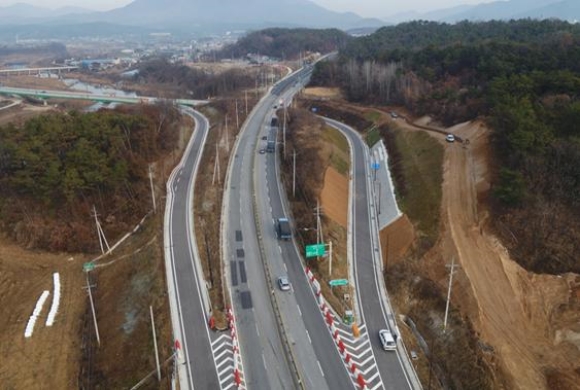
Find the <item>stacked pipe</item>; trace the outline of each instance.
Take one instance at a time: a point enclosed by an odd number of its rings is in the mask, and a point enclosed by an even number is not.
[[[31,316],[30,317],[26,327],[24,336],[27,338],[31,337],[33,333],[35,324],[37,319],[41,312],[44,304],[49,295],[49,291],[44,290],[38,300]]]
[[[53,299],[51,307],[45,325],[50,328],[54,323],[55,318],[59,308],[61,292],[61,287],[59,273],[53,273]]]

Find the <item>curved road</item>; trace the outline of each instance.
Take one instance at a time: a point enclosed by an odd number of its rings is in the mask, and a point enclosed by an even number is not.
[[[195,131],[180,163],[172,173],[168,181],[167,208],[165,218],[165,245],[168,287],[174,333],[181,346],[178,359],[181,389],[216,389],[220,387],[217,373],[212,356],[209,331],[207,325],[207,301],[204,294],[206,290],[200,271],[196,265],[193,253],[192,214],[191,210],[195,177],[209,128],[208,120],[203,115],[188,109],[187,113],[195,119],[196,125]]]
[[[392,352],[387,352],[382,349],[378,337],[379,329],[390,328],[393,333],[397,333],[395,321],[386,306],[383,294],[384,289],[381,282],[381,262],[378,239],[378,233],[374,227],[376,223],[374,209],[372,213],[369,203],[373,196],[370,190],[370,159],[368,155],[368,148],[357,132],[347,125],[330,119],[324,118],[327,123],[341,131],[349,140],[354,164],[352,168],[354,184],[352,225],[353,233],[353,259],[355,259],[355,275],[357,294],[362,319],[366,325],[370,338],[372,347],[384,388],[395,390],[408,389],[412,388],[411,384],[403,365],[406,357],[400,357],[400,350]]]

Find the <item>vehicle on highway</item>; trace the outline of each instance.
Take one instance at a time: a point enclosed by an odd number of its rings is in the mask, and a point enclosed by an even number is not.
[[[277,127],[272,126],[270,129],[267,140],[266,151],[269,153],[273,153],[276,151],[277,133]]]
[[[279,276],[277,280],[280,290],[285,291],[289,291],[290,289],[290,284],[288,278],[285,276]]]
[[[259,150],[260,155],[261,154],[265,154],[266,152],[266,150],[262,148],[262,149]]]
[[[396,350],[396,344],[392,334],[391,334],[389,330],[385,329],[383,329],[379,331],[379,338],[383,349],[386,350]]]
[[[455,138],[453,134],[448,134],[446,137],[446,141],[451,143],[452,142],[456,141],[455,140]]]
[[[276,228],[278,239],[288,240],[292,238],[292,234],[289,220],[286,218],[278,218],[276,226]]]

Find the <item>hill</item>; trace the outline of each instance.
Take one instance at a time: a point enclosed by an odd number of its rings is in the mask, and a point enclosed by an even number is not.
[[[572,22],[580,19],[580,4],[575,0],[511,0],[507,1],[495,1],[487,3],[482,3],[474,5],[462,5],[423,13],[419,12],[410,12],[392,15],[382,18],[390,22],[398,23],[411,20],[425,20],[447,22],[453,23],[464,20],[475,21],[505,20],[526,18],[543,19],[555,18]]]
[[[308,0],[279,0],[274,2],[266,0],[249,0],[242,2],[235,0],[225,0],[218,2],[210,2],[199,0],[136,0],[126,6],[102,13],[96,13],[91,15],[92,20],[106,20],[112,23],[143,26],[154,24],[158,27],[203,28],[232,28],[251,29],[269,26],[295,26],[324,28],[328,27],[347,28],[381,25],[385,23],[375,19],[365,19],[353,13],[340,13],[328,10]]]
[[[254,30],[272,27],[293,27],[354,29],[377,28],[387,23],[377,19],[362,18],[354,13],[341,13],[328,10],[309,0],[281,0],[274,2],[266,0],[250,0],[242,2],[234,0],[222,0],[218,2],[210,2],[203,0],[135,0],[128,5],[104,12],[93,12],[80,8],[65,7],[54,10],[22,3],[7,7],[0,7],[0,39],[12,40],[15,35],[28,39],[77,37],[82,36],[107,36],[123,34],[139,34],[162,31],[177,34],[192,34],[203,35],[238,30]]]
[[[326,53],[337,50],[345,45],[352,37],[337,29],[328,29],[320,30],[303,28],[299,29],[270,28],[250,33],[233,44],[226,47],[217,54],[217,58],[238,58],[246,56],[248,54],[258,54],[283,59],[298,59],[300,55],[306,52],[315,52]]]

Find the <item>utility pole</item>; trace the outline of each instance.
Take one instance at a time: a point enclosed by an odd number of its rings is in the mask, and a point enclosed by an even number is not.
[[[317,224],[317,244],[319,245],[321,241],[321,236],[320,232],[321,228],[320,219],[320,212],[319,201],[317,200],[316,214]]]
[[[91,286],[89,282],[89,274],[90,273],[86,272],[86,277],[87,287],[86,287],[88,291],[91,308],[94,323],[97,341],[99,346],[100,346],[100,338],[97,321],[95,310],[94,303],[91,290]]]
[[[96,211],[96,208],[93,204],[93,215],[95,219],[96,227],[99,238],[99,242],[102,254],[103,254],[105,253],[103,245],[104,243],[107,249],[107,253],[109,253],[111,249],[105,236],[104,232],[98,219],[98,215]]]
[[[236,98],[235,102],[236,116],[236,128],[239,129],[239,121],[238,106],[238,102]]]
[[[217,181],[219,185],[220,181],[221,174],[220,174],[219,147],[218,143],[216,143],[216,148],[214,165],[214,169],[212,179],[212,187],[215,183],[217,177]]]
[[[286,106],[283,102],[284,106],[284,114],[283,118],[284,122],[283,123],[283,156],[285,161],[286,153]]]
[[[294,148],[293,155],[293,183],[292,188],[293,194],[293,198],[295,198],[296,180],[296,151]]]
[[[328,245],[329,247],[329,277],[331,277],[332,273],[332,240],[330,240]]]
[[[245,99],[245,113],[247,116],[248,112],[248,101],[247,90],[244,91]]]
[[[153,177],[152,173],[151,164],[149,164],[149,174],[151,193],[153,206],[153,210],[155,214],[156,212],[156,203],[154,187],[153,182]]]
[[[156,334],[154,318],[152,306],[150,304],[150,313],[152,328],[153,343],[154,343],[155,356],[156,364],[157,376],[159,383],[161,380],[161,375],[159,357],[158,347],[156,338]]]
[[[450,267],[450,275],[448,289],[446,307],[445,311],[444,322],[443,333],[447,332],[446,331],[447,324],[450,299],[452,289],[453,277],[455,265],[455,259],[453,256],[452,261],[452,263]]]
[[[226,149],[228,153],[229,151],[229,137],[228,120],[228,116],[226,113],[225,120],[225,126],[226,144]]]

